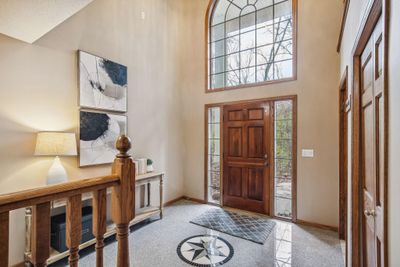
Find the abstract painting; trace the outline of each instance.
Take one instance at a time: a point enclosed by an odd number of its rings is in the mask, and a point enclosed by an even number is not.
[[[81,107],[113,111],[122,112],[127,112],[127,67],[106,59],[81,51],[79,51],[80,103]]]
[[[92,112],[84,111],[80,111],[80,166],[86,166],[102,164],[112,163],[118,153],[115,147],[115,143],[118,137],[122,134],[126,134],[127,128],[127,117],[123,115],[117,115],[105,113]]]

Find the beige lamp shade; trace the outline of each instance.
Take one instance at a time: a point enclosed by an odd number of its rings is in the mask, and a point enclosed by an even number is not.
[[[37,135],[37,139],[35,151],[35,156],[77,156],[77,147],[76,142],[75,133],[51,132],[39,132]]]

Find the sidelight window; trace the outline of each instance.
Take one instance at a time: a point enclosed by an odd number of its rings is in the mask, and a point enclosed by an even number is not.
[[[207,133],[207,179],[207,201],[211,203],[220,204],[221,194],[221,187],[220,183],[221,173],[221,136],[220,132],[221,124],[221,111],[220,107],[212,107],[207,109],[207,118],[208,116],[207,124],[208,128]]]
[[[288,218],[292,218],[292,208],[293,174],[294,174],[293,167],[293,100],[285,100],[283,101],[276,101],[274,104],[274,108],[275,112],[274,117],[274,173],[275,196],[274,198],[275,208],[275,216]]]

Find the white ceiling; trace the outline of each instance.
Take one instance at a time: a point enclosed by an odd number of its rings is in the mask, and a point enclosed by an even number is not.
[[[94,0],[0,0],[0,33],[29,43],[33,43],[48,32],[83,8]]]

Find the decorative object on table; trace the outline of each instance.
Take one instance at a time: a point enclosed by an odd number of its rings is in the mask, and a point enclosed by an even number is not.
[[[268,237],[275,227],[276,223],[270,219],[266,218],[258,217],[235,213],[218,208],[214,208],[207,211],[189,222],[201,226],[247,240],[260,244],[264,244]]]
[[[81,107],[122,112],[127,112],[127,67],[109,60],[93,55],[83,51],[79,51],[80,103]]]
[[[138,174],[138,161],[135,159],[133,159],[133,161],[135,165],[135,176],[139,175]]]
[[[61,163],[59,156],[77,156],[77,150],[75,133],[51,132],[39,132],[37,136],[35,152],[34,154],[37,156],[56,156],[51,167],[48,172],[47,179],[47,184],[55,184],[69,181],[68,180],[68,176],[65,169]]]
[[[68,250],[66,243],[66,213],[61,214],[57,215],[51,217],[51,247],[60,253]],[[82,232],[81,230],[82,239],[81,243],[84,243],[94,238],[92,231],[92,207],[88,206],[82,208]]]
[[[147,159],[147,172],[152,172],[154,171],[153,162],[151,159]]]
[[[209,267],[220,266],[228,262],[232,258],[234,254],[234,250],[231,244],[226,240],[218,236],[210,235],[198,235],[187,238],[180,243],[177,248],[177,253],[181,260],[189,264],[194,266]]]
[[[86,166],[103,164],[112,163],[115,157],[118,152],[115,147],[115,143],[118,137],[119,136],[127,133],[127,117],[123,115],[118,115],[106,113],[80,111],[80,166]]]
[[[138,163],[137,167],[138,171],[138,173],[139,175],[144,174],[148,173],[147,172],[147,159],[145,158],[138,158],[140,159],[136,159]]]

